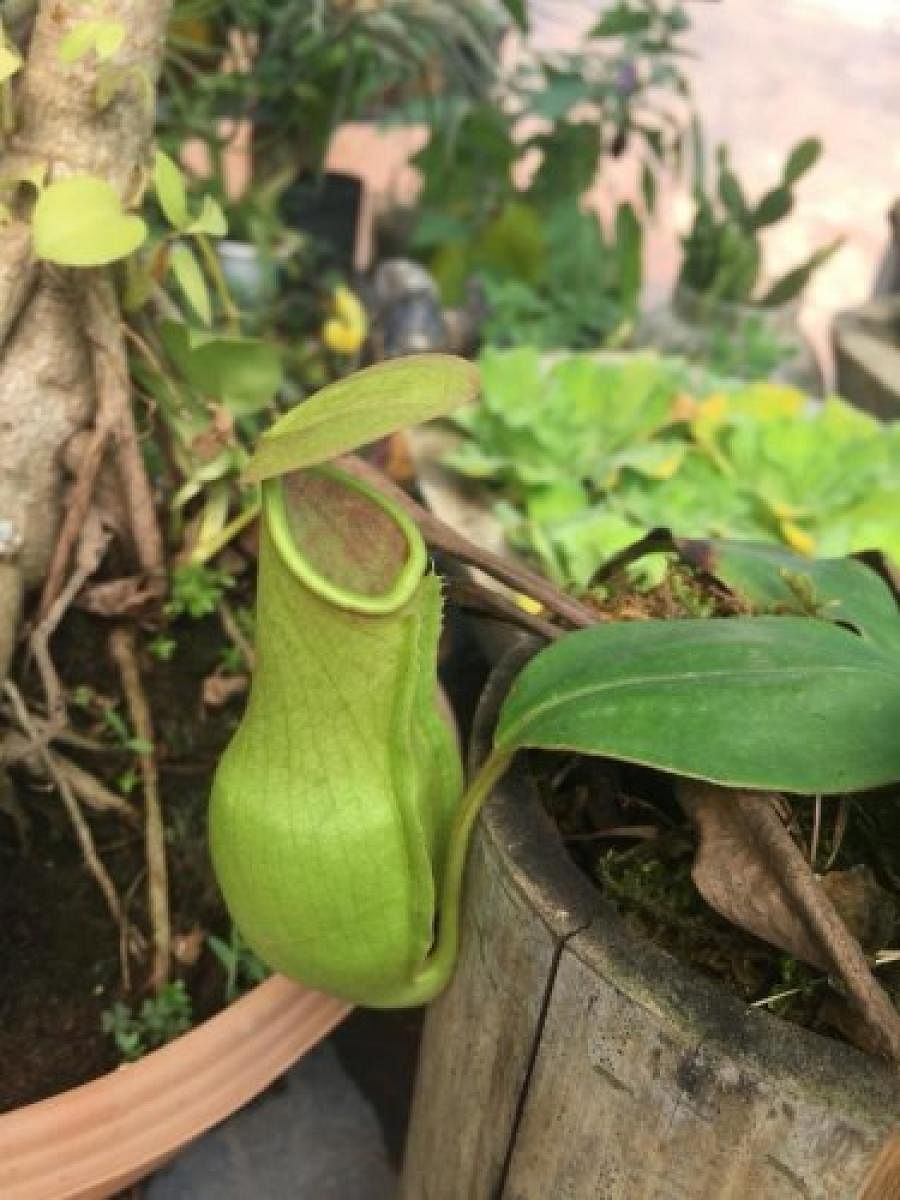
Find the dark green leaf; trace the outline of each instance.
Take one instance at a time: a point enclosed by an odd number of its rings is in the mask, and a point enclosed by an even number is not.
[[[651,621],[597,626],[568,635],[536,656],[520,675],[501,712],[494,741],[502,751],[523,748],[559,749],[612,757],[727,785],[812,794],[833,794],[876,787],[900,779],[900,671],[897,660],[856,635],[827,622],[787,615],[716,620]]]
[[[760,302],[764,306],[775,307],[788,303],[800,295],[807,285],[811,277],[839,248],[843,242],[843,238],[839,237],[827,245],[817,250],[802,264],[788,272],[769,289]]]
[[[651,27],[651,17],[649,13],[629,9],[626,3],[620,3],[613,8],[606,12],[598,23],[592,27],[588,36],[598,38],[617,37],[644,32]]]
[[[777,222],[785,217],[791,210],[793,206],[793,196],[785,187],[777,187],[766,193],[751,214],[751,226],[757,230]]]
[[[812,615],[853,626],[863,637],[882,648],[900,650],[900,613],[890,589],[876,573],[857,561],[848,558],[812,560],[772,545],[724,540],[701,540],[675,539],[682,556],[694,566],[715,577],[747,601],[754,610]]]
[[[811,137],[800,141],[792,150],[787,160],[783,173],[783,182],[784,186],[790,186],[797,182],[802,176],[813,167],[820,157],[823,147],[819,138]]]

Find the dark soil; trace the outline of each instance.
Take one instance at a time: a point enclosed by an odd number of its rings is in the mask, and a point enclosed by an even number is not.
[[[121,1060],[113,1039],[101,1031],[101,1014],[119,999],[137,1008],[144,996],[149,963],[146,951],[131,956],[132,994],[123,995],[119,971],[118,935],[97,886],[84,865],[58,796],[26,775],[12,772],[15,793],[29,821],[28,844],[23,849],[14,823],[0,810],[0,1085],[0,1111],[40,1099],[105,1073]],[[176,964],[172,976],[183,979],[191,998],[195,1022],[206,1018],[224,1004],[224,975],[204,941],[207,932],[227,937],[229,925],[208,864],[205,837],[205,812],[213,767],[241,711],[241,696],[213,711],[201,703],[202,681],[217,667],[225,644],[217,620],[181,621],[169,631],[179,645],[170,662],[159,662],[145,651],[153,631],[142,640],[141,667],[156,726],[157,754],[167,833],[173,934],[186,935],[200,953],[195,963]],[[104,752],[64,750],[115,790],[135,764],[135,755],[119,745],[104,712],[111,707],[127,723],[127,711],[105,646],[110,623],[75,612],[70,615],[53,648],[70,698],[70,720],[77,731],[104,743]],[[130,922],[147,938],[143,834],[114,816],[88,814],[99,853],[127,904]],[[140,784],[129,795],[140,809]]]

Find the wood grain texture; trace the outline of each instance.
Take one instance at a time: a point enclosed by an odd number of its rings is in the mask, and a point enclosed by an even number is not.
[[[594,902],[589,889],[576,888],[559,903],[543,903],[544,918],[537,918],[530,873],[504,870],[508,837],[527,837],[531,820],[542,829],[531,838],[553,838],[550,824],[536,806],[529,811],[518,833],[482,823],[475,839],[467,868],[460,960],[452,985],[433,1005],[425,1026],[400,1194],[402,1200],[493,1200],[501,1185],[518,1109],[542,1023],[545,999],[564,939],[589,922]],[[567,868],[561,846],[559,868]]]
[[[486,808],[467,877],[462,956],[454,982],[426,1021],[401,1200],[814,1200],[853,1200],[879,1147],[900,1122],[900,1077],[873,1059],[745,1006],[649,943],[637,942],[573,867],[521,774]]]
[[[502,1197],[506,1200],[542,1200],[546,1197],[623,1200],[746,1200],[852,1200],[883,1137],[900,1118],[900,1081],[853,1051],[744,1009],[731,998],[684,976],[673,960],[671,973],[644,971],[644,963],[629,962],[623,945],[606,917],[568,943],[561,958]],[[665,956],[652,952],[652,966]]]

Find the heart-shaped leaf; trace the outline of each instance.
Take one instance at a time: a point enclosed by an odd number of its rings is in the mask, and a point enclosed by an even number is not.
[[[108,182],[92,176],[77,176],[53,182],[43,190],[35,206],[32,222],[32,229],[35,253],[39,258],[65,266],[88,267],[104,265],[130,256],[144,241],[147,235],[147,228],[142,218],[124,213],[119,195]]]
[[[105,61],[114,56],[122,46],[125,38],[125,27],[118,21],[89,20],[79,22],[64,36],[60,44],[58,53],[61,61],[70,65],[85,57],[89,52],[94,51],[98,60]]]
[[[791,792],[832,794],[871,788],[900,779],[900,660],[843,628],[824,621],[792,616],[766,616],[715,620],[653,621],[597,626],[568,635],[539,653],[519,676],[503,708],[495,735],[497,749],[510,752],[520,748],[562,749],[626,760],[727,785]]]
[[[398,430],[445,415],[477,397],[479,390],[478,368],[462,358],[443,354],[422,354],[395,359],[365,369],[328,386],[276,422],[262,438],[244,476],[253,482],[327,461]]]

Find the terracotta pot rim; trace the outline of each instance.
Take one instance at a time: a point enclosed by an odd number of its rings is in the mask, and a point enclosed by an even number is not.
[[[308,1050],[322,1040],[351,1010],[347,1002],[306,989],[277,974],[200,1026],[135,1063],[117,1069],[97,1079],[0,1116],[0,1194],[6,1200],[99,1200],[132,1183],[265,1089]]]

